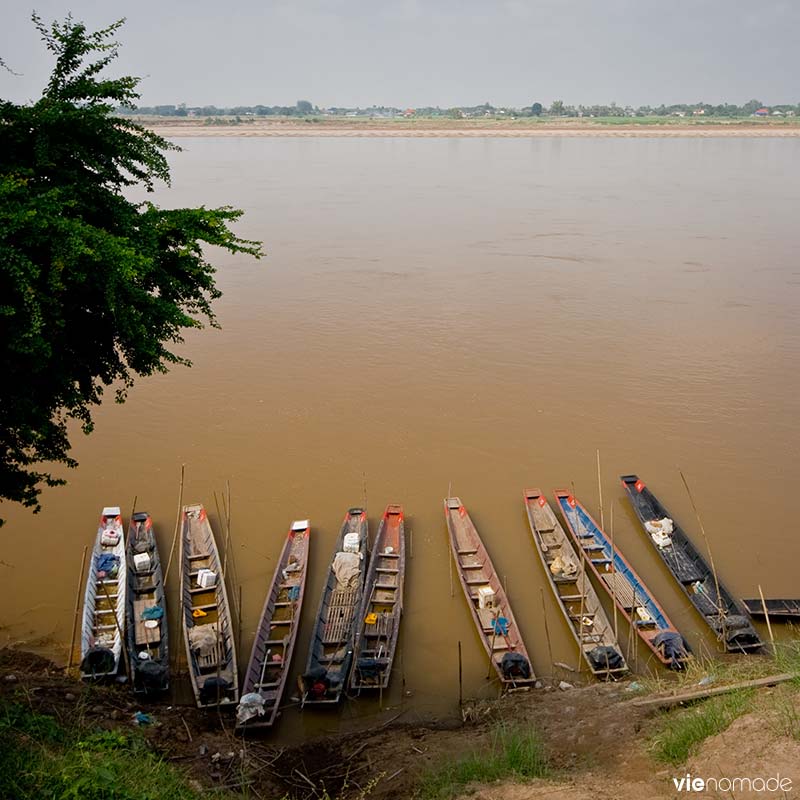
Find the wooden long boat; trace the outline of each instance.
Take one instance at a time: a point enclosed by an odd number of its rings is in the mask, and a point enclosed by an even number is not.
[[[667,567],[686,596],[724,647],[727,652],[750,652],[761,648],[763,644],[751,623],[746,611],[733,597],[685,533],[655,496],[636,474],[621,476],[622,484],[645,533],[647,538]]]
[[[289,673],[295,644],[300,626],[301,612],[304,599],[310,547],[310,520],[298,520],[291,524],[266,597],[245,675],[236,720],[237,729],[271,727],[278,716],[280,703]]]
[[[504,589],[489,556],[469,515],[459,497],[449,497],[444,500],[444,509],[452,555],[457,569],[459,580],[477,631],[490,662],[504,690],[532,685],[536,680],[533,667]]]
[[[161,563],[151,517],[147,512],[133,513],[129,526],[127,541],[128,622],[127,627],[127,642],[132,688],[135,693],[154,694],[165,691],[169,688],[169,657],[167,611]]]
[[[328,570],[312,637],[305,671],[300,680],[302,696],[301,707],[337,705],[345,689],[352,664],[358,610],[360,607],[369,557],[368,524],[366,513],[362,508],[354,507],[346,513],[336,544],[334,554]]]
[[[768,614],[771,621],[778,620],[782,621],[800,618],[800,599],[765,599],[762,604],[761,598],[743,599],[742,602],[750,615],[754,617],[766,617]]]
[[[557,490],[555,494],[557,505],[561,511],[574,542],[587,556],[585,561],[614,602],[619,611],[660,663],[672,669],[683,669],[690,656],[688,644],[668,617],[646,585],[617,548],[612,546],[610,540],[584,507],[567,490]]]
[[[628,670],[618,639],[586,571],[583,559],[577,552],[541,491],[535,488],[522,492],[533,541],[553,593],[570,631],[588,668],[593,675],[604,680],[615,679],[625,674]]]
[[[126,556],[120,507],[104,507],[101,514],[88,572],[84,600],[81,645],[81,678],[86,679],[113,678],[118,674],[124,642],[127,579],[126,572]]]
[[[351,673],[350,686],[356,691],[364,689],[382,689],[388,686],[396,650],[402,614],[406,556],[404,529],[404,514],[402,505],[390,504],[385,509],[374,543],[358,620],[354,652],[354,665]]]
[[[233,627],[222,568],[217,546],[206,511],[201,504],[184,506],[181,542],[182,626],[190,679],[197,706],[201,708],[229,706],[239,701],[239,686]]]

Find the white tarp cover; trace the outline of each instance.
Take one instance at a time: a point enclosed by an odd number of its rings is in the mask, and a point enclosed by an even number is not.
[[[673,521],[669,518],[664,518],[660,520],[654,520],[645,522],[645,527],[656,545],[660,548],[665,548],[673,543],[669,535],[673,532]]]
[[[215,624],[207,624],[193,627],[189,629],[188,634],[190,644],[193,650],[196,650],[200,656],[207,656],[211,654],[218,642],[218,638],[217,629]]]

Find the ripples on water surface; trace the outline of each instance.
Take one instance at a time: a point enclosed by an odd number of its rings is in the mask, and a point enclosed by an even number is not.
[[[162,205],[230,204],[246,210],[239,232],[265,241],[270,257],[261,262],[223,256],[219,261],[221,331],[191,333],[183,350],[195,367],[141,381],[125,406],[104,405],[92,437],[74,436],[79,466],[67,488],[45,491],[43,512],[36,517],[8,507],[1,569],[5,601],[0,619],[8,635],[63,653],[69,636],[81,548],[91,542],[101,506],[120,503],[126,516],[134,496],[154,515],[164,556],[172,539],[180,464],[187,463],[186,502],[202,501],[214,513],[213,492],[232,480],[235,553],[244,594],[243,666],[275,561],[292,518],[312,518],[312,570],[294,672],[301,671],[321,585],[343,513],[366,495],[373,531],[387,502],[403,502],[413,537],[400,656],[386,705],[424,715],[453,713],[457,698],[457,641],[464,643],[465,693],[491,695],[485,661],[460,590],[451,598],[446,535],[441,503],[449,487],[464,500],[502,575],[538,673],[550,673],[539,589],[547,586],[529,537],[521,496],[524,486],[574,486],[586,505],[597,506],[595,452],[602,451],[606,521],[613,502],[616,541],[693,645],[715,646],[637,528],[616,476],[637,471],[699,544],[699,531],[676,468],[680,465],[691,483],[721,574],[737,596],[755,596],[760,582],[768,596],[795,596],[798,551],[791,498],[800,477],[797,436],[800,273],[797,226],[800,141],[758,139],[307,140],[186,139],[184,153],[173,156],[174,186],[157,197]],[[555,660],[574,663],[576,650],[548,593],[545,598]],[[291,734],[335,727],[339,716],[288,714],[279,731]],[[377,703],[347,702],[341,720],[376,713]]]

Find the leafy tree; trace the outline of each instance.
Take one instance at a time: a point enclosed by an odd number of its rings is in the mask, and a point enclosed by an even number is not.
[[[542,104],[538,102],[534,102],[531,107],[531,114],[534,116],[539,116],[543,113],[543,108]]]
[[[742,113],[746,115],[751,115],[755,113],[755,111],[763,107],[761,101],[756,99],[752,99],[746,103],[742,107]]]
[[[564,107],[563,101],[558,100],[553,102],[550,108],[549,113],[554,116],[559,116],[563,113]]]
[[[299,114],[309,114],[313,112],[313,107],[312,103],[306,100],[298,100],[296,104],[296,109]]]
[[[137,185],[151,191],[156,181],[170,182],[165,152],[179,148],[130,120],[111,113],[116,106],[133,108],[138,77],[107,78],[103,71],[118,54],[114,38],[124,19],[93,33],[71,18],[46,26],[36,14],[32,18],[56,64],[39,101],[21,106],[0,99],[0,375],[0,499],[15,501],[38,511],[41,486],[65,483],[48,471],[52,464],[77,465],[70,456],[69,425],[76,421],[86,434],[92,430],[92,408],[101,402],[105,388],[113,386],[121,403],[136,376],[147,376],[190,361],[172,351],[184,329],[216,324],[211,302],[221,296],[203,246],[216,245],[232,253],[262,254],[260,243],[239,238],[228,227],[243,213],[231,207],[162,209],[150,202],[131,202],[124,191]]]

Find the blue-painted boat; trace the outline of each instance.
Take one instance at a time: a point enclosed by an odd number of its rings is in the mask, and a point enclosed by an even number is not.
[[[571,535],[578,547],[585,555],[585,561],[622,614],[660,663],[672,669],[682,669],[690,656],[690,650],[684,639],[668,617],[646,585],[617,548],[613,547],[608,537],[587,511],[572,494],[565,490],[555,490],[555,497]]]

